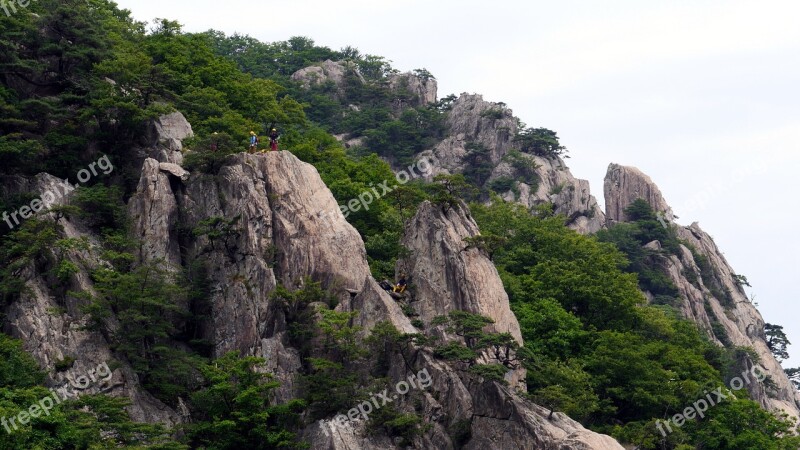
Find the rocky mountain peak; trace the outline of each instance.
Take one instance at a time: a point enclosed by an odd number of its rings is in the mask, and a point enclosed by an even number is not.
[[[604,191],[606,206],[606,219],[609,224],[625,222],[624,211],[631,203],[640,198],[646,200],[657,213],[661,213],[665,217],[672,219],[672,210],[665,200],[660,190],[651,178],[636,168],[610,163],[604,182]]]
[[[647,201],[656,213],[664,228],[673,229],[678,242],[676,250],[668,251],[657,241],[646,244],[650,256],[667,276],[676,289],[679,302],[676,306],[684,317],[696,323],[716,344],[730,348],[750,348],[757,356],[745,358],[739,365],[747,370],[760,370],[770,378],[772,385],[758,384],[749,389],[750,396],[765,408],[774,411],[781,411],[795,418],[800,417],[800,394],[790,381],[767,344],[764,332],[764,319],[748,297],[737,275],[711,237],[696,222],[686,227],[672,222],[672,210],[653,180],[636,168],[610,164],[604,185],[608,225],[626,222],[625,209],[639,198]],[[645,292],[650,300],[654,300],[653,293]]]

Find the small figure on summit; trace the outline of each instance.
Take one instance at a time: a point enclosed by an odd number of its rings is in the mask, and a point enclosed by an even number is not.
[[[219,143],[219,136],[218,138],[219,133],[217,132],[213,132],[211,141],[210,146],[210,150],[215,153],[218,151]]]
[[[273,152],[278,150],[278,140],[280,136],[279,132],[274,128],[272,128],[269,135],[270,141],[270,148]]]
[[[249,153],[254,153],[257,149],[259,143],[259,139],[257,135],[254,131],[250,131],[250,142]]]

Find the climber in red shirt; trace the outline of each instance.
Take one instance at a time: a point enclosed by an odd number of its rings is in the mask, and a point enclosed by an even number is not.
[[[275,128],[272,128],[270,134],[269,133],[270,143],[270,148],[273,152],[278,150],[278,140],[280,136],[278,132]]]

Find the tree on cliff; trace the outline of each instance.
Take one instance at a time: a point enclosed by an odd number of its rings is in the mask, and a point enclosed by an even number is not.
[[[791,344],[783,331],[783,326],[766,323],[764,329],[768,347],[779,362],[788,359],[789,355],[787,350],[789,345]]]

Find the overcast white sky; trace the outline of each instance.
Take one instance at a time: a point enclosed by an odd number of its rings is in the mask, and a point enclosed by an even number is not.
[[[187,31],[217,30],[249,34],[263,41],[285,40],[298,34],[335,49],[351,45],[366,53],[383,55],[402,71],[425,67],[439,79],[440,95],[465,92],[481,93],[486,100],[506,102],[526,124],[554,129],[571,152],[568,164],[577,177],[590,179],[593,191],[602,203],[602,181],[609,162],[639,167],[656,181],[684,225],[696,221],[713,236],[737,272],[749,277],[758,307],[768,322],[784,325],[794,346],[784,367],[800,366],[800,246],[798,235],[800,178],[800,1],[557,1],[456,1],[296,0],[288,1],[120,0],[119,4],[141,21],[160,17],[181,21]],[[710,200],[698,207],[691,206],[693,196],[706,191]]]

